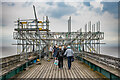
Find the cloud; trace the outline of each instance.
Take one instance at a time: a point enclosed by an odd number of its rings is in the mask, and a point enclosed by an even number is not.
[[[46,4],[51,5],[53,5],[53,2],[46,2]]]
[[[102,0],[102,2],[119,2],[119,0]]]
[[[100,3],[102,2],[99,2],[91,1],[90,4],[92,7],[96,9],[96,8],[100,8],[100,10],[103,10],[103,4]]]
[[[41,8],[39,12],[39,13],[44,12],[41,10],[45,9],[45,12],[44,13],[49,16],[52,17],[57,18],[61,18],[62,16],[71,14],[76,12],[76,10],[73,6],[67,5],[63,2],[58,2],[54,4],[52,3],[46,3],[50,6],[47,7],[47,10],[45,7],[41,7]],[[53,8],[53,6],[54,6],[54,7]]]
[[[31,6],[34,2],[36,0],[28,0],[23,4],[22,5],[23,7],[27,7]]]
[[[55,2],[49,3],[42,2],[38,3],[31,3],[30,6],[23,7],[22,5],[25,3],[15,3],[14,7],[5,5],[1,6],[3,7],[3,25],[5,25],[2,30],[3,30],[3,34],[1,34],[5,37],[3,38],[5,46],[6,44],[10,45],[10,43],[5,43],[9,41],[6,40],[10,40],[10,42],[14,42],[16,40],[13,40],[11,35],[12,35],[13,32],[15,27],[14,24],[14,20],[15,22],[18,18],[23,19],[34,18],[33,8],[32,5],[34,4],[36,6],[36,10],[38,18],[39,18],[41,21],[43,16],[49,16],[50,22],[50,29],[55,32],[66,32],[67,30],[68,23],[67,22],[69,16],[72,16],[72,31],[76,31],[81,28],[85,29],[84,28],[84,25],[90,21],[92,21],[92,24],[96,24],[96,23],[99,19],[101,22],[101,31],[105,32],[105,43],[116,44],[117,44],[117,31],[116,31],[118,27],[117,19],[115,18],[114,17],[114,13],[111,13],[108,9],[104,10],[106,4],[99,3],[99,5],[94,5],[97,3],[91,4],[90,2],[90,6],[86,6],[84,3],[80,2],[81,3],[69,2],[60,2],[62,3]],[[108,2],[107,4],[109,4]],[[108,8],[110,8],[109,6]],[[102,11],[103,10],[105,11]]]
[[[101,4],[103,4],[103,8],[102,12],[108,11],[109,13],[113,14],[115,18],[118,18],[118,2],[108,2],[110,3],[106,2],[102,2]]]
[[[96,0],[84,0],[84,2],[87,2],[94,1]]]
[[[50,11],[47,12],[51,12],[51,16],[57,18],[59,18],[65,15],[68,15],[73,13],[77,11],[76,10],[75,8],[70,6],[65,6],[67,7],[61,7],[54,9]]]
[[[15,6],[15,3],[13,2],[2,2],[2,5],[7,6]]]

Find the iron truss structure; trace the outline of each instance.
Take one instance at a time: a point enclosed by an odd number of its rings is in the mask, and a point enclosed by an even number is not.
[[[75,32],[71,32],[71,28],[68,28],[69,30],[68,32],[52,32],[49,30],[49,26],[50,20],[49,22],[48,16],[44,17],[43,16],[43,20],[38,20],[36,15],[35,8],[33,5],[35,15],[35,19],[29,19],[23,20],[19,19],[15,22],[17,27],[17,28],[13,29],[16,31],[14,32],[13,33],[13,38],[18,41],[14,44],[12,45],[17,45],[17,53],[20,54],[26,54],[26,58],[25,58],[26,60],[29,52],[37,53],[39,56],[40,59],[42,54],[43,55],[45,53],[49,54],[49,47],[50,45],[54,46],[56,44],[61,46],[64,45],[71,45],[74,51],[77,52],[85,52],[96,53],[100,54],[100,44],[105,44],[100,42],[100,41],[104,39],[104,32],[101,32],[100,29],[100,21],[99,21],[95,24],[91,24],[91,20],[88,24],[85,25],[85,29],[83,32],[82,29],[79,29],[79,30]],[[70,19],[68,21],[68,27],[70,26],[71,27],[71,16]]]

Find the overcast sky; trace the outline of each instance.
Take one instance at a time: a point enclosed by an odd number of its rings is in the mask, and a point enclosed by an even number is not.
[[[43,16],[49,16],[50,23],[50,27],[51,31],[56,32],[66,32],[68,28],[67,27],[67,21],[69,16],[73,17],[72,18],[72,31],[76,31],[81,28],[82,28],[84,32],[84,27],[87,22],[92,21],[92,24],[96,24],[97,20],[101,22],[101,31],[105,33],[105,39],[104,41],[106,46],[117,46],[118,44],[118,3],[116,2],[120,0],[112,0],[115,2],[110,1],[112,2],[100,2],[100,0],[97,0],[97,2],[94,0],[86,0],[88,2],[83,2],[84,0],[83,0],[80,2],[71,2],[64,0],[66,1],[58,2],[32,2],[29,0],[24,0],[24,2],[2,2],[2,4],[0,6],[2,9],[0,12],[0,14],[3,14],[0,17],[1,20],[0,21],[2,25],[0,26],[0,30],[2,30],[2,34],[0,34],[0,40],[2,40],[2,45],[0,46],[12,46],[13,43],[15,43],[15,40],[13,40],[13,32],[15,27],[14,22],[15,21],[19,18],[22,19],[29,19],[34,18],[33,7],[33,5],[35,5],[38,18],[40,19],[38,20],[42,20]],[[109,0],[105,0],[107,1]]]

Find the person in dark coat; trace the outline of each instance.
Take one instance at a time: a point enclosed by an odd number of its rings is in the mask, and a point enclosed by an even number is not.
[[[64,52],[61,48],[60,46],[56,57],[58,58],[58,66],[61,70],[63,67],[63,58]]]
[[[53,54],[54,52],[53,57],[56,58],[57,53],[59,49],[58,46],[54,46]]]

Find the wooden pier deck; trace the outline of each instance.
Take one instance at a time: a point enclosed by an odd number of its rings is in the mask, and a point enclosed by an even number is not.
[[[64,65],[63,69],[58,69],[58,66],[56,66],[52,63],[55,61],[52,60],[49,62],[42,60],[41,62],[42,64],[40,65],[36,64],[31,67],[30,68],[26,70],[21,72],[15,76],[13,77],[19,79],[24,79],[22,78],[27,79],[27,78],[32,79],[38,79],[43,78],[41,79],[46,78],[48,79],[49,78],[53,79],[58,78],[63,78],[63,79],[67,78],[72,79],[72,78],[78,80],[76,79],[81,80],[79,79],[83,80],[85,79],[90,80],[94,80],[99,78],[103,78],[105,76],[103,76],[98,73],[93,71],[87,66],[81,62],[77,60],[76,59],[73,63],[72,61],[72,65],[71,70],[68,70],[67,64],[67,60],[64,60]]]

